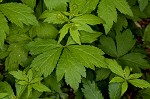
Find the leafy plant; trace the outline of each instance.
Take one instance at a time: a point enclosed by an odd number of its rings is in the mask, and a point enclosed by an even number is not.
[[[144,19],[149,24],[150,10],[150,0],[0,0],[0,81],[0,98],[3,99],[74,99],[103,99],[105,98],[110,99],[129,98],[127,99],[138,98],[145,98],[150,97],[149,93],[150,85],[149,72],[150,65],[149,60],[150,32],[150,25],[143,26],[141,23]],[[131,93],[138,93],[135,95]]]

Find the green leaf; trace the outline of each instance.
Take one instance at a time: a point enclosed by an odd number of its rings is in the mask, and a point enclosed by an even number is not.
[[[6,18],[4,16],[0,11],[0,49],[1,49],[4,43],[4,39],[6,39],[6,33],[9,33],[9,29]]]
[[[96,71],[96,81],[100,81],[105,79],[110,75],[111,71],[109,69],[101,68],[97,70]]]
[[[114,40],[110,37],[102,36],[101,35],[100,40],[101,45],[99,47],[107,54],[113,57],[117,57],[117,53],[116,46]]]
[[[26,25],[25,24],[23,28],[16,25],[17,24],[12,23],[8,24],[11,26],[9,26],[10,28],[11,34],[8,35],[15,34],[28,34],[26,33],[30,30],[31,26]]]
[[[140,79],[135,79],[131,80],[128,80],[129,84],[130,83],[136,87],[142,88],[146,88],[150,87],[150,83],[147,82],[147,81]]]
[[[35,55],[40,54],[44,52],[46,52],[50,50],[54,49],[58,47],[61,47],[61,45],[57,44],[57,42],[55,40],[51,39],[35,39],[35,41],[33,41],[28,44],[27,45],[26,47],[29,51],[30,49],[30,54]]]
[[[139,78],[144,74],[141,73],[134,73],[136,74],[131,74],[128,78],[129,80],[132,79],[130,80]]]
[[[126,14],[130,16],[133,16],[132,9],[131,11],[130,7],[126,1],[127,0],[118,0],[120,1],[116,0],[112,0],[114,1],[108,0],[101,0],[98,6],[98,16],[102,18],[107,23],[105,24],[104,25],[106,35],[108,32],[109,32],[113,25],[113,22],[117,22],[117,14],[116,7],[121,13]],[[110,17],[111,15],[111,19]]]
[[[147,3],[149,4],[145,7],[144,12],[145,13],[147,14],[147,17],[150,16],[150,9],[149,11],[150,7],[150,3]]]
[[[70,10],[70,13],[74,15],[77,15],[81,9],[84,4],[85,4],[85,0],[70,0],[69,6]]]
[[[47,91],[45,92],[50,92],[51,90],[46,86],[41,83],[37,83],[39,84],[32,84],[32,87],[36,90],[40,92]]]
[[[79,23],[75,23],[77,27],[77,29],[81,31],[81,30],[84,31],[91,33],[93,33],[94,32],[92,28],[88,25],[83,23],[77,24]]]
[[[60,32],[59,30],[60,36],[58,41],[58,45],[59,44],[68,32],[69,28],[70,28],[70,24],[65,24],[60,30]]]
[[[138,0],[140,10],[143,11],[148,4],[149,1],[147,0]]]
[[[65,79],[66,83],[70,85],[74,90],[77,90],[79,86],[79,84],[81,81],[81,76],[86,77],[86,72],[84,71],[86,71],[84,67],[75,57],[66,47],[63,51],[63,52],[58,63],[56,71],[57,79],[59,82],[63,77],[65,74]]]
[[[52,74],[48,76],[48,77],[44,79],[44,84],[52,90],[53,90],[59,93],[60,91],[61,93],[61,85],[57,80],[56,74],[54,73],[52,73]]]
[[[8,96],[8,93],[0,93],[0,99],[4,99],[4,97]]]
[[[83,97],[83,92],[80,90],[79,90],[76,92],[74,93],[76,94],[74,99],[82,99]]]
[[[50,12],[46,10],[47,11],[44,11],[40,17],[40,19],[45,19],[44,22],[46,22],[56,24],[62,24],[68,21],[68,18],[62,13],[58,11],[52,12]]]
[[[92,33],[84,31],[80,31],[80,38],[82,43],[91,43],[97,40],[97,38],[101,35],[103,34],[101,32],[97,32],[95,31]]]
[[[104,21],[100,18],[94,15],[90,14],[84,14],[86,15],[79,16],[72,19],[71,21],[77,23],[85,24],[94,25],[102,23],[104,23]]]
[[[18,26],[23,27],[23,23],[27,25],[37,25],[38,23],[38,21],[37,21],[35,16],[32,14],[33,12],[30,7],[27,6],[27,5],[16,3],[6,3],[4,4],[0,4],[0,11],[2,11],[2,12],[10,21]]]
[[[110,99],[119,99],[121,96],[121,84],[119,83],[110,83],[109,86],[109,95]]]
[[[75,30],[74,27],[71,27],[70,30],[70,34],[73,40],[80,45],[81,45],[80,36],[79,32],[76,28]]]
[[[96,82],[84,81],[83,86],[85,88],[82,88],[82,92],[83,92],[86,99],[104,99],[101,92],[100,91],[95,83]]]
[[[104,54],[101,50],[93,46],[85,45],[80,45],[82,46],[78,45],[74,45],[66,47],[77,57],[78,61],[79,61],[85,66],[89,68],[94,69],[94,66],[99,67],[107,68],[106,64],[104,59],[105,59],[102,55]]]
[[[62,11],[66,11],[67,9],[67,2],[69,2],[69,0],[44,0],[44,2],[46,6],[50,11],[57,10]]]
[[[0,49],[0,59],[4,59],[7,55],[8,57],[9,52],[7,51],[8,47],[9,46],[5,45],[1,48],[3,49]]]
[[[27,92],[28,96],[29,98],[29,96],[32,91],[32,85],[28,85]]]
[[[34,31],[37,35],[37,37],[45,39],[55,39],[57,37],[58,31],[52,24],[41,22],[38,26],[34,26],[32,29],[32,31]]]
[[[95,10],[96,7],[99,1],[100,0],[93,0],[95,1],[91,0],[81,0],[84,1],[84,5],[83,3],[82,6],[79,11],[79,13],[85,14],[86,13],[90,13],[94,10]]]
[[[98,11],[97,9],[98,16],[102,18],[106,23],[105,25],[104,23],[105,33],[107,34],[109,32],[113,25],[113,22],[117,22],[117,12],[115,7],[111,0],[101,0],[98,6]],[[110,17],[111,15],[111,19]]]
[[[26,97],[26,92],[25,91],[27,87],[28,86],[23,86],[16,83],[15,82],[16,93],[17,97],[21,97],[22,96]]]
[[[39,55],[35,58],[34,59],[31,64],[30,67],[33,68],[31,69],[36,71],[36,75],[37,75],[41,76],[43,73],[44,77],[46,77],[51,74],[51,73],[54,69],[60,56],[62,49],[63,48],[58,48],[45,52],[44,53]]]
[[[31,69],[30,69],[27,74],[28,79],[28,83],[29,81],[30,83],[33,78],[33,73]]]
[[[121,77],[116,77],[112,78],[113,79],[109,82],[111,83],[118,82],[119,83],[120,82],[124,82],[124,79]]]
[[[128,4],[126,0],[113,0],[113,2],[115,6],[121,13],[131,16],[133,16],[132,10],[131,10],[129,5]]]
[[[122,28],[127,28],[128,24],[127,20],[125,16],[121,14],[118,14],[118,16],[117,23],[114,24],[114,28],[116,32],[117,33],[122,31],[124,29]]]
[[[36,4],[36,0],[20,0],[25,4],[26,4],[33,9],[34,8]]]
[[[131,34],[133,33],[128,29],[122,33],[118,33],[116,36],[117,47],[118,57],[119,57],[125,54],[132,49],[136,42],[135,38],[134,40],[133,38],[135,37]]]
[[[95,1],[91,0],[74,0],[76,1],[72,0],[71,0],[70,5],[70,10],[71,14],[77,14],[81,13],[82,14],[87,14],[85,13],[89,14],[95,9],[99,1],[100,0],[93,0]]]
[[[143,40],[147,42],[150,42],[150,23],[146,28],[144,32]]]
[[[122,88],[121,95],[122,95],[127,91],[128,85],[127,81],[124,81],[122,84]]]
[[[33,79],[32,80],[30,83],[36,83],[40,82],[43,78],[41,77],[37,77]]]
[[[108,64],[108,68],[114,73],[124,78],[124,71],[123,71],[121,66],[114,60],[110,59],[107,59],[106,61]]]
[[[134,16],[133,15],[132,19],[134,22],[138,21],[142,18],[146,18],[148,16],[145,14],[148,14],[141,11],[140,12],[140,8],[138,6],[134,6],[131,8]]]
[[[67,42],[66,46],[67,45],[68,46],[69,45],[78,44],[71,38],[73,37],[69,36]]]
[[[10,43],[8,50],[10,53],[8,57],[6,58],[5,62],[6,70],[11,71],[17,70],[20,63],[21,67],[23,63],[23,62],[27,60],[28,53],[26,49],[24,47],[25,44],[21,43],[12,43],[11,45]]]
[[[13,34],[8,37],[7,38],[8,42],[11,43],[23,42],[26,41],[24,42],[28,41],[31,41],[31,38],[26,34]]]
[[[26,81],[18,81],[17,84],[25,86],[26,85],[28,85],[28,82]]]
[[[143,89],[139,91],[141,94],[145,94],[150,95],[150,88],[145,88],[147,89]]]
[[[128,78],[130,74],[130,70],[128,66],[126,66],[124,70],[125,78]]]
[[[131,67],[134,68],[139,67],[144,69],[149,68],[150,68],[150,65],[148,61],[144,59],[146,56],[140,53],[130,53],[126,55],[125,55],[119,59],[120,61],[126,65]]]
[[[18,80],[23,80],[28,81],[28,79],[25,73],[19,70],[17,71],[10,71],[9,73],[15,77],[13,78],[16,78]]]
[[[9,99],[14,96],[14,93],[11,87],[8,83],[4,81],[5,82],[0,82],[0,95],[1,93],[0,97],[3,97],[1,96],[2,94],[4,98],[5,97],[7,93],[8,97],[5,99]]]

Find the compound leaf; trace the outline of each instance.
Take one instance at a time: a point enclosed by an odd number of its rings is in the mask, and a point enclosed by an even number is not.
[[[85,88],[82,88],[82,92],[83,92],[86,99],[104,99],[101,92],[100,91],[95,83],[96,82],[84,81],[83,86]]]
[[[41,76],[43,73],[44,77],[46,77],[51,74],[51,73],[54,69],[60,56],[62,49],[63,48],[55,48],[57,49],[53,49],[49,51],[45,52],[44,53],[39,55],[35,58],[34,59],[31,64],[30,67],[34,70],[35,70],[37,75]]]
[[[83,65],[89,68],[94,69],[94,65],[98,67],[100,67],[107,68],[106,64],[104,60],[105,59],[104,56],[101,55],[105,54],[99,49],[93,46],[85,45],[79,46],[81,45],[72,45],[67,47],[77,58]]]
[[[23,27],[23,23],[27,25],[37,25],[38,23],[38,21],[37,21],[35,16],[32,14],[33,12],[31,8],[26,5],[17,3],[7,3],[3,4],[0,4],[0,11],[2,11],[2,12],[10,21],[18,26]]]
[[[66,48],[63,50],[63,52],[58,63],[56,71],[57,79],[59,82],[63,77],[65,74],[65,79],[66,83],[70,85],[74,90],[77,90],[79,86],[79,84],[81,81],[81,76],[86,77],[86,72],[84,71],[86,71],[83,65],[79,62],[78,61],[72,53]]]

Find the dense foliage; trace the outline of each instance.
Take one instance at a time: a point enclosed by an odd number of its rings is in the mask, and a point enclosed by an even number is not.
[[[0,98],[3,99],[121,99],[150,99],[150,60],[149,56],[150,50],[150,23],[148,26],[150,15],[150,0],[0,0]]]

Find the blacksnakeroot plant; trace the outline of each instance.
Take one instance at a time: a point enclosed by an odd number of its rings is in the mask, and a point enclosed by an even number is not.
[[[150,0],[0,0],[0,81],[0,99],[110,99],[121,99],[119,98],[128,99],[150,99],[150,63],[148,53],[144,50],[150,48],[150,24],[146,28],[141,27],[140,20],[150,18]],[[139,43],[138,37],[142,38]]]

